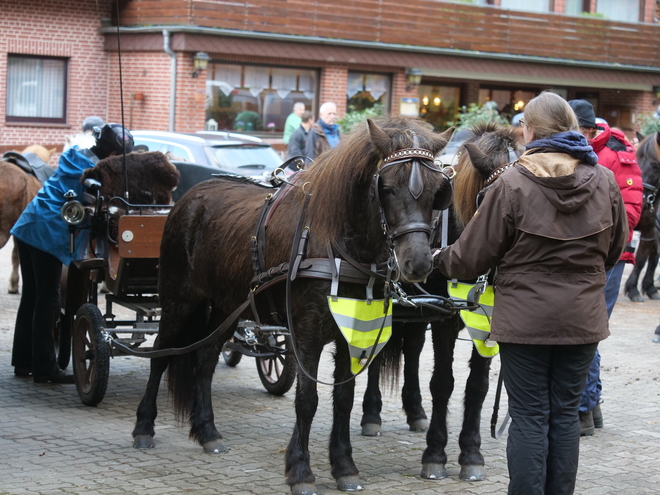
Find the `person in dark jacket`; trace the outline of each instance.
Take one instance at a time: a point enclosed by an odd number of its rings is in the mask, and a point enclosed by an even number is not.
[[[643,195],[642,174],[637,162],[634,147],[627,140],[622,131],[610,128],[605,122],[597,125],[593,106],[588,101],[579,99],[568,101],[577,116],[581,132],[588,140],[598,157],[598,163],[612,171],[619,186],[626,210],[629,230],[628,243],[632,240],[633,232],[641,216],[643,204]],[[580,412],[581,436],[593,435],[596,428],[603,428],[603,419],[600,405],[602,388],[600,376],[601,354],[597,349],[589,371],[581,403]],[[617,264],[606,273],[605,299],[609,318],[617,301],[626,262],[634,264],[634,249],[627,247]]]
[[[305,155],[312,160],[316,159],[323,152],[335,147],[339,142],[340,138],[339,127],[335,122],[337,110],[336,105],[331,102],[327,102],[320,106],[319,115],[319,119],[313,126],[308,135],[305,151]]]
[[[456,243],[437,252],[434,264],[445,277],[469,280],[496,268],[495,295],[490,338],[499,342],[503,376],[508,396],[511,421],[508,438],[507,455],[510,479],[508,495],[571,495],[574,491],[578,465],[580,432],[578,411],[585,380],[598,343],[609,335],[607,313],[604,295],[605,273],[617,263],[625,246],[628,233],[626,214],[620,192],[612,172],[598,165],[596,153],[579,132],[577,119],[567,102],[553,92],[543,92],[527,104],[521,124],[527,150],[514,165],[499,176]]]
[[[313,124],[313,117],[311,112],[304,111],[301,118],[302,119],[301,124],[294,130],[289,139],[287,153],[287,157],[290,158],[297,156],[305,156],[305,150],[308,134]]]
[[[61,208],[65,202],[64,193],[73,189],[80,198],[84,189],[79,180],[85,170],[95,165],[99,160],[123,151],[130,152],[133,146],[133,139],[130,133],[118,124],[107,124],[100,128],[95,126],[96,145],[89,149],[71,148],[61,155],[56,171],[45,183],[33,200],[29,203],[11,231],[18,248],[23,285],[23,290],[17,314],[13,341],[12,360],[15,375],[21,377],[32,376],[35,383],[73,383],[73,375],[68,375],[59,368],[56,359],[53,332],[56,315],[60,304],[60,281],[62,264],[69,265],[72,260],[83,259],[89,240],[85,235],[78,235],[75,240],[74,252],[70,253],[70,243],[68,225],[61,217]]]

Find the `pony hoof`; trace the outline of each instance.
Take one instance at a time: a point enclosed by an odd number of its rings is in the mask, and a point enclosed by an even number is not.
[[[410,431],[417,432],[425,432],[428,430],[429,426],[429,422],[426,418],[422,418],[409,422],[409,427]]]
[[[640,295],[630,295],[629,298],[632,302],[644,302],[644,298]]]
[[[467,465],[462,467],[458,478],[462,481],[483,481],[486,477],[485,473],[484,466],[476,465]]]
[[[337,488],[342,491],[351,492],[355,492],[365,490],[364,486],[358,476],[355,475],[351,476],[344,476],[337,478]]]
[[[443,479],[448,476],[446,468],[444,464],[428,463],[423,465],[421,473],[421,477],[425,479],[436,480]]]
[[[156,447],[153,440],[153,436],[149,435],[134,435],[133,447],[137,449],[148,449]]]
[[[649,298],[649,299],[654,300],[660,300],[660,293],[656,292],[654,292],[650,294],[648,292],[647,294]]]
[[[315,485],[310,483],[298,483],[300,484],[295,484],[291,486],[292,495],[318,495],[318,491],[316,489]]]
[[[377,424],[369,423],[366,424],[362,426],[362,431],[361,435],[364,436],[371,436],[373,437],[382,435],[380,430],[381,426]]]
[[[224,453],[228,452],[228,448],[222,441],[222,439],[214,439],[214,440],[201,444],[205,452],[211,454],[217,454]]]
[[[654,336],[652,342],[655,343],[660,343],[660,335],[658,334],[654,334]]]
[[[19,290],[17,288],[15,289],[10,288],[9,290],[8,288],[8,294],[19,294]]]

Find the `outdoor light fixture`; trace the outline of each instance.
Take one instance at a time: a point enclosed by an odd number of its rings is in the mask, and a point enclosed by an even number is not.
[[[194,60],[194,70],[192,74],[192,78],[197,78],[200,72],[206,70],[209,62],[211,58],[206,52],[197,52],[194,57],[193,62]]]
[[[406,71],[408,85],[406,87],[406,91],[412,91],[416,89],[420,85],[423,73],[421,69],[415,68],[408,68]]]

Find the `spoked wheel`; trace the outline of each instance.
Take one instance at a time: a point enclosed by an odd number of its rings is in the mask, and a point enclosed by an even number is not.
[[[97,306],[87,303],[80,307],[76,315],[73,331],[73,368],[76,387],[80,398],[84,405],[95,406],[101,402],[106,392],[109,373],[109,345],[104,339],[103,333],[104,327],[104,320]]]
[[[279,396],[284,394],[289,391],[295,381],[296,375],[296,364],[293,356],[288,353],[284,355],[279,355],[269,358],[256,358],[257,371],[264,388],[271,394]],[[283,347],[290,348],[289,343],[289,339],[283,335],[274,336],[278,347]]]
[[[226,365],[230,367],[234,367],[238,365],[243,357],[243,354],[237,351],[225,348],[223,348],[222,352],[222,356]],[[233,342],[233,338],[229,340]]]
[[[61,313],[57,319],[54,330],[54,337],[55,347],[58,365],[60,369],[66,369],[69,364],[71,356],[71,335],[72,317]]]

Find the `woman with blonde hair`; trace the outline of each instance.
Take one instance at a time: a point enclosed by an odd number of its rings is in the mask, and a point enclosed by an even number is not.
[[[503,376],[508,396],[511,421],[508,438],[507,455],[510,480],[508,495],[571,495],[574,491],[578,464],[580,431],[578,414],[580,399],[590,364],[598,343],[609,335],[607,314],[604,296],[605,272],[616,264],[627,241],[627,219],[619,189],[612,173],[597,163],[597,157],[578,129],[577,119],[567,102],[552,92],[543,92],[528,103],[520,121],[527,150],[513,165],[499,175],[456,243],[439,251],[435,259],[436,267],[447,277],[467,281],[495,268],[495,299],[490,338],[500,343]]]

